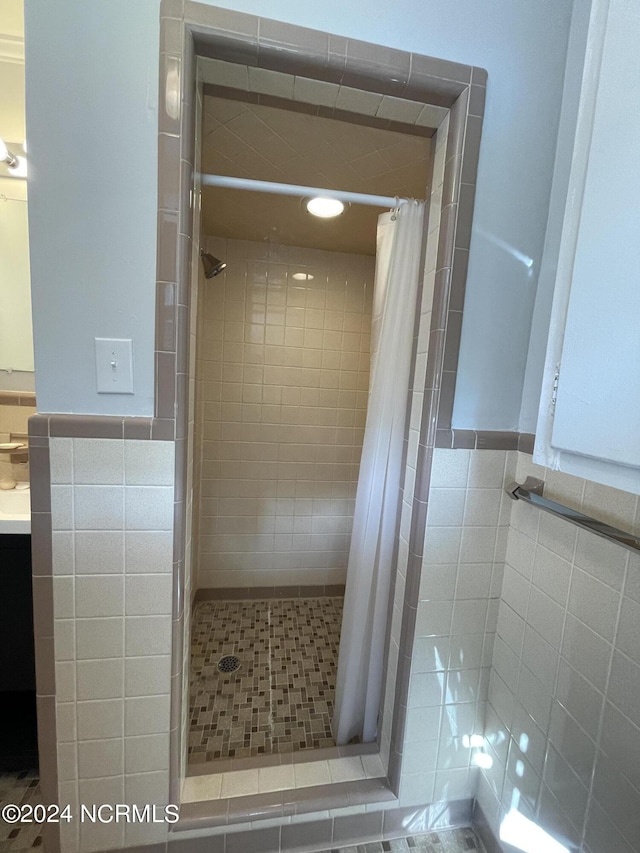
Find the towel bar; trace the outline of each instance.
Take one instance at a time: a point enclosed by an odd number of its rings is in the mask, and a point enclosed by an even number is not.
[[[556,502],[543,497],[544,481],[528,476],[523,484],[512,483],[504,489],[513,500],[522,500],[544,511],[566,520],[575,525],[596,535],[614,542],[634,552],[640,552],[640,538]]]

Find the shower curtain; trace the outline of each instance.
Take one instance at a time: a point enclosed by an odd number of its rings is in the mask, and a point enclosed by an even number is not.
[[[401,465],[417,295],[424,213],[424,203],[411,201],[401,204],[395,212],[382,214],[378,219],[377,248],[372,320],[370,392],[357,491],[347,576],[336,688],[336,707],[333,723],[333,731],[337,744],[344,744],[356,738],[365,743],[375,740],[382,685],[383,657],[401,474]]]

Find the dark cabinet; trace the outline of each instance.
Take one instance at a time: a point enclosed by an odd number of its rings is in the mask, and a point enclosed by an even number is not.
[[[0,535],[0,703],[2,710],[3,725],[0,729],[0,770],[21,770],[37,768],[37,743],[35,685],[35,671],[31,561],[31,537],[27,535]]]

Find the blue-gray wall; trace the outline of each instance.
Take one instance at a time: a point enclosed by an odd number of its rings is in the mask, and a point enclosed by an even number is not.
[[[145,415],[152,413],[156,171],[157,157],[155,136],[159,0],[59,0],[54,4],[26,0],[28,140],[33,167],[30,194],[34,320],[38,403],[41,410]],[[486,117],[479,170],[476,210],[454,422],[457,427],[517,430],[535,291],[545,234],[572,3],[568,0],[405,0],[386,5],[336,0],[312,4],[289,0],[238,0],[220,6],[488,68],[489,76]],[[132,397],[106,397],[95,394],[93,342],[95,336],[134,337],[136,394]]]

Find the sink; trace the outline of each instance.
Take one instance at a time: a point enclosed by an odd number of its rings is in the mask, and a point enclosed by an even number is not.
[[[31,528],[30,489],[15,490],[0,490],[0,534],[30,534]]]

